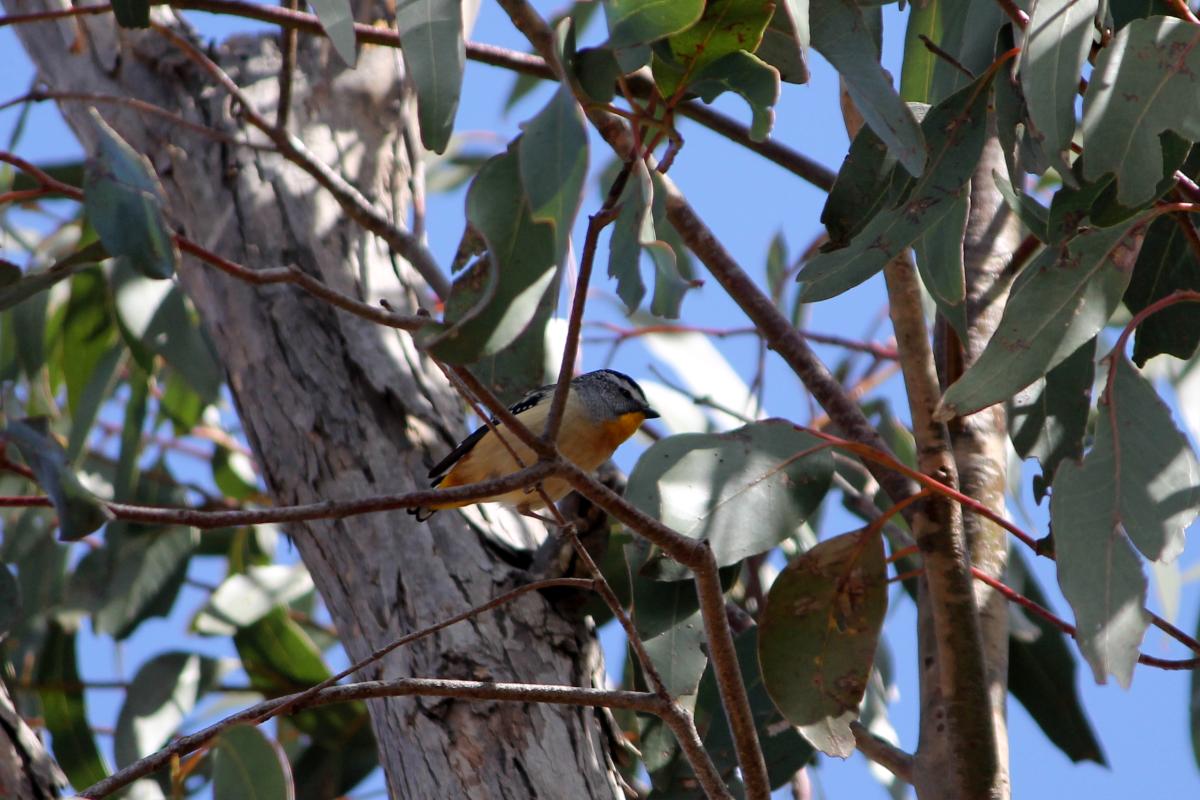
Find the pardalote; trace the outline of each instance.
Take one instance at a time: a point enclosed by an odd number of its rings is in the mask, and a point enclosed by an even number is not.
[[[661,416],[649,406],[642,390],[633,379],[617,371],[605,369],[586,373],[572,379],[558,437],[559,453],[589,473],[611,457],[617,447],[636,432],[644,421]],[[433,487],[451,488],[504,476],[517,471],[521,466],[491,429],[485,424],[461,442],[429,472]],[[555,385],[548,385],[532,391],[509,409],[536,435],[544,433]],[[544,507],[543,497],[535,490],[517,489],[485,500],[452,502],[407,510],[422,522],[438,510],[469,505],[475,502],[499,502],[515,506],[522,512]],[[556,502],[570,492],[569,482],[551,476],[541,483],[551,502]],[[526,467],[538,461],[535,453],[512,434],[504,438]],[[498,431],[505,431],[500,422],[492,420]]]

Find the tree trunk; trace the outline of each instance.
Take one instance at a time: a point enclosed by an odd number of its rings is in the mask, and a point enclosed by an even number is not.
[[[424,489],[427,464],[456,441],[462,427],[459,406],[439,370],[414,347],[410,337],[345,313],[290,286],[253,287],[186,258],[178,278],[199,311],[225,368],[242,423],[276,503],[291,504]],[[225,92],[158,33],[118,30],[109,15],[16,28],[49,89],[140,98],[237,138],[237,147],[120,105],[96,105],[109,124],[154,164],[165,186],[169,218],[177,230],[218,254],[252,269],[294,264],[340,291],[373,302],[385,296],[400,312],[412,312],[429,291],[414,271],[378,239],[363,232],[308,175],[273,152],[243,146],[265,139],[243,122]],[[406,633],[473,607],[522,581],[516,551],[537,541],[521,519],[473,512],[440,514],[424,525],[400,511],[292,526],[291,534],[333,617],[350,658],[357,659]],[[564,707],[400,698],[371,702],[371,714],[390,793],[403,798],[612,797],[619,789],[596,711]],[[288,130],[401,225],[405,224],[412,177],[407,147],[415,133],[415,116],[402,88],[399,52],[364,46],[356,70],[345,69],[324,41],[301,42]],[[592,634],[554,609],[538,593],[391,653],[369,677],[413,676],[591,685],[598,656]],[[273,119],[279,90],[280,53],[272,36],[235,39],[212,55],[248,94],[256,109]],[[63,113],[86,146],[95,137],[83,103],[63,103]],[[3,0],[9,13],[28,13],[65,4]],[[158,8],[154,18],[183,29],[169,10]]]
[[[4,682],[0,680],[0,797],[9,800],[47,800],[58,796],[61,788],[66,785],[66,779],[59,767],[49,755],[37,735],[25,722],[17,710]]]

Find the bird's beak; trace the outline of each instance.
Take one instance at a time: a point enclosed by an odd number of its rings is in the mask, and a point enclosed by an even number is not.
[[[642,410],[643,415],[647,419],[651,419],[660,418],[660,414],[649,406],[645,406]]]

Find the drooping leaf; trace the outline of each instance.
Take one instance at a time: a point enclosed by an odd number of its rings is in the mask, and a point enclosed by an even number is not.
[[[604,4],[608,25],[610,46],[619,49],[650,43],[688,28],[699,20],[704,10],[705,0],[606,0]]]
[[[124,767],[158,750],[177,734],[199,699],[215,686],[219,673],[217,660],[194,653],[174,651],[157,655],[140,667],[130,684],[117,720],[114,744],[114,753],[118,767]]]
[[[43,417],[10,422],[4,434],[17,447],[26,463],[34,473],[38,483],[50,498],[59,517],[59,537],[64,541],[74,541],[91,533],[107,522],[112,516],[105,505],[82,485],[74,472],[69,468],[65,451],[49,431],[47,422]]]
[[[645,245],[655,266],[654,290],[649,311],[656,316],[669,319],[679,319],[682,301],[687,291],[699,285],[694,279],[695,272],[690,252],[666,215],[666,190],[663,177],[655,171],[650,174],[654,189],[652,211],[656,240]]]
[[[1153,198],[1162,157],[1159,135],[1168,129],[1191,141],[1200,140],[1200,29],[1172,16],[1132,21],[1101,51],[1084,99],[1082,130],[1088,153],[1084,168],[1084,177],[1091,181],[1109,172],[1116,175],[1118,201],[1124,206],[1137,206]]]
[[[123,344],[115,344],[97,360],[92,373],[79,396],[77,405],[72,409],[70,434],[66,451],[68,461],[75,463],[93,429],[94,423],[102,405],[108,400],[120,377],[118,372],[125,358],[127,352]]]
[[[753,54],[745,51],[735,51],[709,64],[695,73],[694,77],[688,84],[688,89],[706,103],[711,103],[724,92],[732,92],[742,97],[751,108],[752,118],[749,135],[754,141],[764,141],[772,130],[774,119],[774,106],[779,97],[780,79],[777,70]]]
[[[95,241],[85,246],[73,254],[58,261],[48,268],[23,274],[18,280],[5,283],[0,288],[0,311],[13,307],[36,293],[44,290],[109,256],[101,242]]]
[[[904,42],[904,55],[901,68],[899,95],[905,102],[930,104],[933,94],[933,82],[936,68],[940,59],[925,44],[921,36],[938,43],[942,38],[943,18],[946,12],[946,0],[931,0],[923,4],[910,6]]]
[[[223,377],[222,368],[190,302],[179,288],[171,283],[151,281],[118,264],[113,270],[111,281],[116,317],[122,334],[131,351],[145,370],[154,372],[153,355],[162,356],[206,403],[216,402]]]
[[[184,527],[170,527],[157,532],[136,534],[110,530],[105,554],[110,559],[108,591],[102,606],[94,611],[93,625],[97,632],[110,634],[119,639],[127,638],[141,622],[152,616],[167,616],[186,576],[188,562],[198,540],[198,531]]]
[[[827,539],[792,561],[772,584],[760,625],[758,651],[764,685],[778,709],[819,751],[845,758],[855,747],[848,723],[856,718],[871,670],[887,603],[887,586],[882,537],[864,532]]]
[[[523,125],[524,135],[519,138],[519,159],[521,180],[535,221],[551,225],[555,233],[557,258],[560,264],[565,255],[570,231],[582,199],[582,190],[588,163],[587,129],[582,112],[569,87],[561,86],[542,110],[531,120]]]
[[[77,666],[76,637],[74,631],[68,631],[53,621],[49,626],[37,666],[37,683],[44,687],[39,692],[45,724],[52,737],[54,757],[74,787],[86,787],[107,777],[109,770],[98,748],[89,723],[84,693],[80,687],[80,678]]]
[[[938,104],[971,83],[974,76],[981,76],[995,59],[996,34],[1005,24],[1004,12],[994,0],[931,0],[937,4],[938,36],[931,37],[940,49],[954,58],[954,63],[939,55],[933,55],[933,71],[929,95],[925,102]],[[924,47],[918,40],[917,45]]]
[[[1049,241],[1048,218],[1049,211],[1036,200],[1026,193],[1013,186],[1010,181],[997,172],[993,171],[993,178],[997,189],[1003,197],[1010,210],[1018,216],[1026,229],[1044,243]]]
[[[1108,765],[1100,743],[1083,705],[1076,681],[1076,658],[1064,635],[1056,626],[1034,614],[1026,614],[1027,625],[1020,629],[1013,625],[1009,637],[1008,683],[1010,692],[1019,701],[1050,740],[1073,762],[1089,760],[1101,765]],[[1010,555],[1006,582],[1013,590],[1045,608],[1049,607],[1048,600],[1020,552],[1014,550]],[[1010,606],[1010,614],[1023,614],[1018,605]]]
[[[1056,366],[1093,337],[1107,322],[1124,293],[1147,224],[1127,224],[1110,228],[1088,230],[1071,240],[1064,248],[1048,248],[1027,267],[1014,284],[998,328],[979,359],[945,392],[936,413],[940,419],[966,415],[1011,397]]]
[[[310,4],[315,12],[322,27],[333,45],[335,51],[347,66],[354,67],[356,60],[356,37],[354,26],[353,12],[349,0],[309,0]]]
[[[203,635],[230,636],[238,629],[248,627],[262,618],[277,606],[285,605],[313,591],[312,578],[301,562],[291,566],[276,564],[248,567],[244,573],[233,574],[226,578],[210,596],[207,603],[197,614],[192,623],[192,629]]]
[[[396,7],[397,27],[408,75],[416,88],[419,124],[423,144],[428,149],[441,154],[450,140],[459,101],[465,64],[465,45],[463,35],[462,3],[457,0],[401,0]]]
[[[528,326],[555,274],[555,238],[553,229],[534,220],[520,180],[517,147],[510,147],[506,152],[491,159],[480,171],[468,191],[467,214],[470,223],[488,243],[488,254],[456,278],[446,306],[444,326],[427,326],[418,339],[439,358],[452,363],[470,363],[499,351],[516,339]]]
[[[953,197],[945,214],[922,232],[913,243],[917,268],[923,284],[934,301],[940,315],[948,321],[962,340],[967,338],[966,282],[963,245],[969,209],[969,182],[964,191]]]
[[[897,173],[895,158],[890,154],[886,145],[869,126],[863,126],[853,140],[822,210],[821,222],[826,227],[830,240],[826,248],[833,249],[848,245],[854,236],[882,209],[896,203],[909,186],[907,173]],[[923,117],[925,111],[919,110],[916,114]]]
[[[87,161],[84,185],[84,204],[87,221],[95,228],[109,255],[125,257],[137,271],[150,278],[165,279],[173,274],[179,258],[163,213],[163,190],[148,159],[134,150],[92,109],[90,114],[97,131],[97,153]]]
[[[584,91],[596,102],[605,103],[611,102],[615,94],[616,83],[622,72],[613,52],[610,48],[584,48],[577,51],[570,66]]]
[[[1170,3],[1165,0],[1107,0],[1108,10],[1112,17],[1113,29],[1117,31],[1136,19],[1142,19],[1147,17],[1169,15],[1172,9]]]
[[[895,89],[879,62],[879,46],[864,15],[878,13],[878,9],[866,9],[843,0],[810,0],[810,19],[812,46],[835,67],[846,83],[848,92],[866,122],[911,175],[918,176],[925,170],[927,158],[924,135],[916,120]]]
[[[1182,226],[1192,224],[1190,220],[1173,217],[1161,217],[1153,222],[1148,230],[1124,296],[1124,303],[1132,313],[1136,313],[1158,300],[1180,290],[1200,290],[1200,260],[1189,240],[1190,236]],[[1143,320],[1135,332],[1133,361],[1141,367],[1152,357],[1165,353],[1184,360],[1191,358],[1200,343],[1200,315],[1195,304],[1181,304],[1160,311]]]
[[[1174,424],[1170,412],[1154,388],[1122,354],[1114,359],[1115,378],[1110,380],[1112,394],[1101,399],[1093,447],[1084,462],[1085,469],[1110,472],[1103,482],[1110,491],[1106,501],[1115,525],[1119,523],[1144,557],[1154,561],[1171,562],[1183,551],[1184,533],[1200,512],[1200,465],[1185,435]]]
[[[1037,458],[1042,467],[1042,475],[1034,478],[1034,496],[1040,504],[1060,463],[1067,458],[1078,460],[1082,457],[1095,369],[1096,338],[1092,338],[1041,378],[1014,396],[1008,415],[1011,439],[1016,452],[1024,459]]]
[[[1137,660],[1139,647],[1150,620],[1145,608],[1147,582],[1134,549],[1114,518],[1111,493],[1111,464],[1086,457],[1082,466],[1071,460],[1063,461],[1055,476],[1051,512],[1060,588],[1075,612],[1078,644],[1098,683],[1104,683],[1111,673],[1123,687],[1129,687]]]
[[[668,692],[677,699],[690,698],[695,694],[707,663],[706,640],[702,615],[697,611],[659,634],[643,641],[648,656],[656,668]]]
[[[658,441],[643,454],[631,473],[626,497],[631,503],[687,537],[709,541],[719,566],[733,565],[748,556],[766,551],[793,534],[797,527],[818,507],[829,486],[833,468],[832,455],[821,441],[781,420],[767,420],[721,434],[682,434]],[[656,577],[677,581],[689,574],[671,560],[657,561]]]
[[[61,366],[66,385],[68,406],[73,415],[80,412],[86,390],[98,367],[118,341],[118,335],[108,294],[106,277],[97,267],[80,272],[72,278],[70,284],[70,295],[61,324]]]
[[[1081,71],[1090,49],[1099,0],[1035,0],[1019,58],[1018,68],[1029,116],[1045,150],[1062,159],[1071,142],[1075,129],[1075,104]]]
[[[947,216],[955,206],[955,199],[967,193],[968,183],[982,149],[985,137],[989,89],[994,73],[990,73],[928,111],[921,124],[931,157],[924,173],[895,205],[875,215],[846,247],[816,256],[801,271],[797,279],[802,283],[801,296],[808,302],[835,296],[874,275],[890,260],[906,250],[926,230]]]
[[[287,758],[279,744],[268,739],[255,725],[243,725],[224,730],[215,741],[213,752],[213,800],[292,800],[294,796],[291,769]]]
[[[244,501],[259,494],[258,480],[250,457],[242,451],[232,450],[222,445],[218,445],[214,449],[211,465],[213,481],[224,496],[239,501]]]
[[[652,213],[653,185],[648,171],[643,160],[639,159],[632,164],[630,174],[620,197],[618,215],[611,225],[608,267],[608,276],[617,280],[617,295],[624,302],[628,313],[636,311],[645,295],[646,289],[639,268],[642,246],[656,241],[654,221]]]
[[[808,20],[809,12],[809,0],[783,0],[776,5],[775,11],[763,35],[762,41],[755,53],[761,59],[775,68],[784,82],[796,84],[808,83],[809,71],[807,61],[811,39]]]

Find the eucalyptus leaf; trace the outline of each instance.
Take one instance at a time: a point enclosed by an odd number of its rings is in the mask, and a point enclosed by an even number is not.
[[[124,767],[160,749],[177,734],[203,694],[215,687],[219,672],[216,659],[193,653],[175,651],[160,654],[143,663],[130,683],[117,720],[114,744],[114,753],[119,767]]]
[[[1131,22],[1101,51],[1085,96],[1081,131],[1088,144],[1084,175],[1089,181],[1114,172],[1118,187],[1117,200],[1124,206],[1137,206],[1154,198],[1162,156],[1159,136],[1168,129],[1193,142],[1200,137],[1200,28],[1174,17],[1155,17]]]
[[[479,172],[467,194],[467,215],[470,223],[488,243],[488,254],[457,277],[446,305],[444,326],[427,326],[417,338],[440,359],[457,364],[474,362],[509,345],[528,327],[555,275],[555,236],[553,227],[535,222],[520,179],[518,148],[514,146],[490,160]]]
[[[465,65],[465,50],[462,3],[458,0],[401,0],[396,6],[396,22],[408,77],[416,88],[419,124],[422,141],[427,149],[441,154],[449,143],[459,102]]]
[[[212,789],[214,800],[292,800],[294,793],[290,764],[280,745],[270,740],[255,725],[241,725],[223,731],[215,741],[213,752],[213,784]]]
[[[587,127],[581,110],[568,86],[561,86],[537,115],[523,126],[524,134],[519,140],[519,159],[521,180],[535,221],[552,225],[556,242],[555,253],[559,264],[564,259],[571,229],[582,200],[582,191],[588,163]]]
[[[879,47],[864,17],[868,14],[878,14],[878,9],[864,9],[858,5],[837,0],[810,0],[809,18],[811,29],[812,47],[831,63],[846,82],[847,90],[868,125],[887,145],[890,151],[911,175],[920,176],[926,168],[927,156],[923,133],[912,113],[902,100],[879,62]]]
[[[977,361],[946,391],[935,414],[940,419],[967,415],[1010,397],[1052,369],[1098,333],[1112,315],[1123,296],[1147,223],[1129,223],[1111,228],[1086,230],[1062,248],[1048,248],[1025,268],[1013,286],[998,328]]]
[[[609,34],[609,45],[614,48],[621,49],[653,42],[675,33],[685,30],[699,20],[705,8],[704,0],[609,0],[604,0]]]
[[[164,279],[173,276],[179,257],[163,212],[163,190],[148,159],[137,152],[108,125],[94,108],[90,112],[97,134],[97,153],[87,160],[84,185],[84,206],[87,220],[95,228],[109,255],[125,257],[136,270],[149,278]]]
[[[96,743],[88,718],[86,702],[80,683],[77,661],[75,632],[67,630],[53,622],[49,627],[37,664],[36,682],[44,687],[38,691],[45,725],[53,740],[54,757],[73,786],[86,787],[108,776],[109,769]]]
[[[69,468],[65,451],[50,433],[47,421],[43,417],[10,422],[4,433],[17,448],[33,473],[38,483],[50,498],[59,517],[59,536],[64,541],[78,540],[98,529],[113,517],[106,506],[82,485],[74,472]]]
[[[336,53],[347,66],[354,67],[356,60],[356,34],[354,28],[353,12],[349,0],[308,0],[315,12],[322,27],[332,44]]]
[[[882,538],[865,530],[825,540],[792,561],[771,586],[759,629],[759,659],[764,685],[778,709],[818,749],[831,756],[847,757],[856,746],[848,723],[857,717],[872,666],[887,605],[887,583]]]
[[[721,434],[682,434],[658,441],[643,454],[631,473],[626,497],[634,505],[685,536],[709,542],[719,567],[734,564],[751,555],[764,552],[792,535],[800,524],[816,510],[828,489],[833,469],[832,455],[822,440],[800,431],[783,420],[767,420]],[[656,561],[656,577],[677,581],[688,575],[671,560]]]

